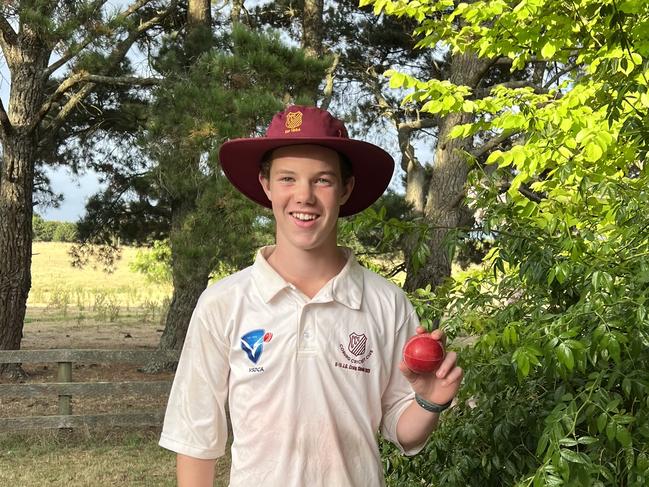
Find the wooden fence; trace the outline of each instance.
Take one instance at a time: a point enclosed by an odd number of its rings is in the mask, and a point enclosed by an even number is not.
[[[122,394],[133,394],[155,396],[168,395],[172,381],[87,382],[72,382],[72,371],[74,363],[97,364],[122,363],[145,364],[152,360],[167,363],[178,362],[179,351],[115,350],[87,350],[55,349],[53,350],[32,350],[0,351],[0,363],[58,363],[57,382],[45,383],[0,384],[0,398],[31,398],[49,394],[58,395],[59,414],[50,416],[33,416],[6,418],[0,418],[0,432],[34,429],[69,429],[85,426],[92,427],[96,426],[119,427],[161,425],[165,410],[130,413],[110,413],[78,415],[72,414],[71,400],[73,396],[118,396]]]

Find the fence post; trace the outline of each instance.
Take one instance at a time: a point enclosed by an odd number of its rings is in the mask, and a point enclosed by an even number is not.
[[[58,372],[57,374],[58,382],[72,382],[72,362],[58,362]],[[59,395],[59,415],[72,415],[71,401],[72,395]]]

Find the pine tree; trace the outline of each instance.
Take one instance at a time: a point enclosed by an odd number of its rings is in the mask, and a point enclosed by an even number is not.
[[[177,8],[175,2],[167,4],[153,0],[138,0],[118,13],[109,13],[103,1],[84,1],[58,2],[47,0],[24,0],[16,2],[4,2],[0,8],[0,48],[11,75],[11,83],[8,110],[0,102],[0,139],[3,149],[0,167],[0,349],[16,349],[20,347],[27,298],[31,284],[31,253],[34,180],[39,147],[56,137],[59,130],[76,107],[96,89],[98,83],[125,84],[152,84],[157,80],[114,76],[134,43],[141,41],[152,28],[170,18]],[[67,75],[54,86],[53,77],[60,69]]]

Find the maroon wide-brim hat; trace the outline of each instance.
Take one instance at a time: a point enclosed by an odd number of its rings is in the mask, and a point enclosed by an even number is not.
[[[353,191],[346,203],[340,209],[339,216],[349,216],[366,209],[382,195],[390,182],[394,169],[394,160],[387,152],[375,145],[363,141],[350,139],[343,122],[333,117],[329,112],[315,107],[303,106],[291,106],[283,112],[276,114],[272,120],[264,137],[235,139],[228,141],[221,146],[219,153],[220,164],[227,177],[238,190],[257,203],[268,208],[272,207],[271,203],[264,192],[258,178],[261,164],[265,154],[276,148],[294,145],[312,144],[326,147],[334,150],[341,154],[350,162],[355,180]]]

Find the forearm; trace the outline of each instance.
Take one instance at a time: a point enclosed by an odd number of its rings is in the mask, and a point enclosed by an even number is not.
[[[215,459],[205,460],[183,455],[177,453],[177,475],[178,487],[213,487],[215,469]]]
[[[422,408],[413,400],[400,417],[397,424],[397,438],[402,447],[407,451],[424,444],[430,435],[432,431],[436,429],[439,419],[439,414],[427,411]]]

